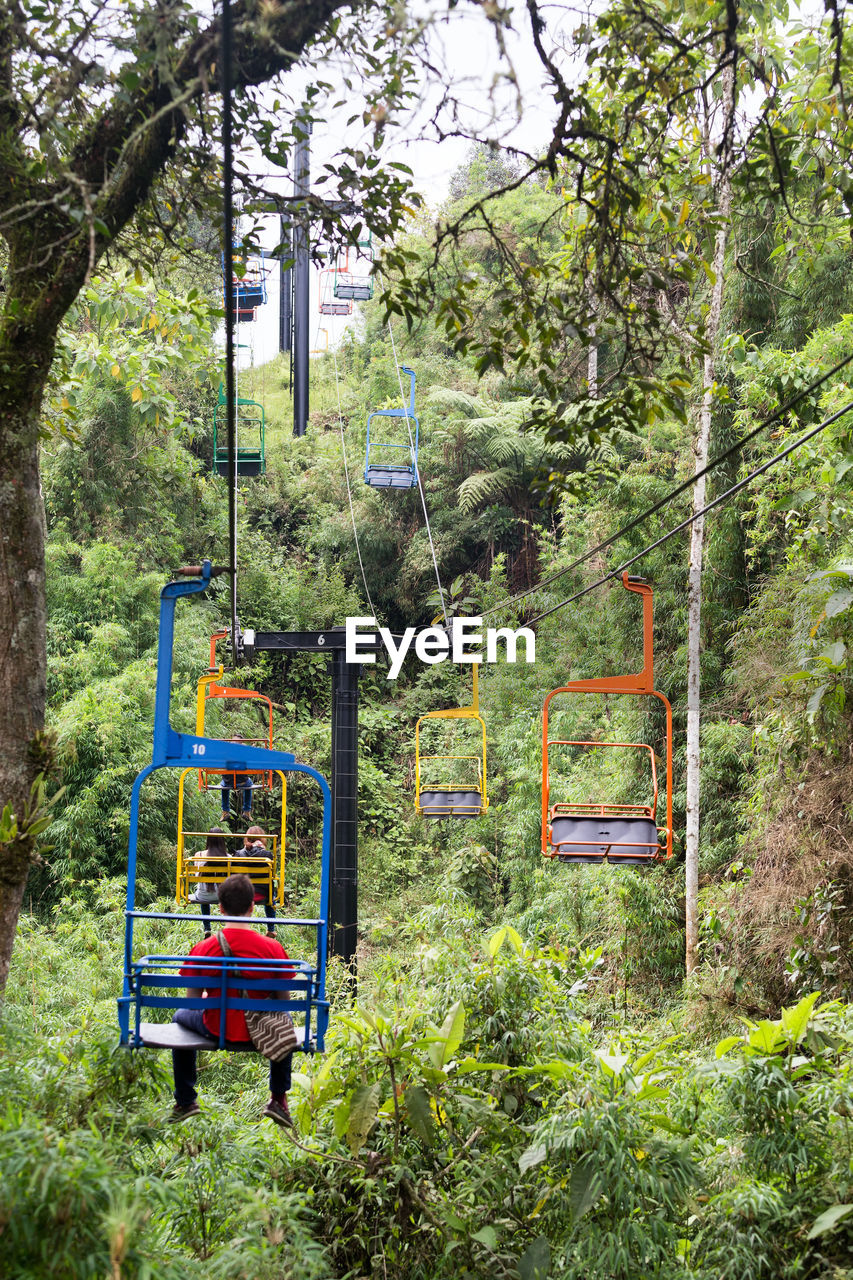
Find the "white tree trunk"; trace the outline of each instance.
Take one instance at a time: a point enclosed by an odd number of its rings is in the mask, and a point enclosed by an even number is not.
[[[700,807],[700,767],[701,617],[704,540],[704,516],[692,524],[688,582],[688,645],[685,870],[686,934],[686,973],[691,974],[698,964],[698,886]],[[715,376],[715,346],[719,328],[723,294],[725,255],[731,206],[731,175],[727,157],[731,152],[726,147],[717,186],[717,208],[721,221],[716,234],[713,267],[715,277],[706,325],[707,352],[703,362],[703,393],[698,430],[694,445],[695,471],[704,470],[708,460]],[[724,119],[731,119],[733,111],[734,77],[730,67],[725,70],[723,80]],[[706,505],[706,479],[703,475],[693,486],[693,512],[701,510]],[[705,131],[706,159],[711,162],[710,126]]]
[[[598,356],[597,325],[593,322],[590,329],[590,344],[588,350],[588,370],[587,374],[588,394],[591,399],[598,399]],[[591,278],[587,277],[586,286],[593,314],[594,316],[597,310],[595,293]]]

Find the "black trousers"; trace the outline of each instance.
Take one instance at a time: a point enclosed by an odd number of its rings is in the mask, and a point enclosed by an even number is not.
[[[192,1049],[173,1049],[174,1097],[178,1105],[185,1106],[196,1100],[197,1051]],[[292,1053],[280,1062],[269,1061],[269,1087],[272,1094],[287,1093],[291,1087],[292,1065]],[[203,1022],[203,1011],[198,1009],[177,1009],[171,1021],[197,1033],[210,1037],[212,1048],[217,1044],[215,1038],[211,1037]]]

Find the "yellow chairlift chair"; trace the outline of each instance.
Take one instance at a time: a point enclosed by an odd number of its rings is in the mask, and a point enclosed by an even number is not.
[[[485,814],[488,808],[486,726],[479,712],[478,681],[478,663],[473,665],[473,683],[472,702],[470,706],[428,712],[417,720],[415,734],[415,764],[416,810],[419,815],[430,818],[474,818]],[[461,754],[421,754],[420,747],[421,724],[429,720],[476,721],[480,727],[480,748],[478,752]],[[451,774],[451,780],[431,780],[447,773]],[[472,764],[476,764],[476,785],[472,778]]]

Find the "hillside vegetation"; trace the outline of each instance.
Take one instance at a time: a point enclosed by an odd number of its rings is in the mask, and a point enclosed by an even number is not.
[[[172,294],[163,328],[164,282],[104,273],[68,325],[63,435],[44,443],[43,486],[48,529],[49,685],[48,795],[58,791],[41,861],[30,876],[4,1011],[0,1071],[7,1110],[0,1121],[0,1255],[9,1280],[92,1276],[146,1280],[398,1277],[402,1280],[694,1277],[704,1280],[853,1277],[853,1031],[850,647],[853,643],[853,414],[841,418],[710,516],[704,576],[700,967],[684,979],[684,884],[687,531],[647,554],[636,569],[654,585],[656,685],[672,699],[675,722],[675,857],[650,869],[566,866],[540,857],[541,713],[545,693],[569,680],[637,670],[643,645],[639,601],[613,582],[536,624],[536,663],[481,667],[480,698],[488,733],[491,808],[475,822],[430,824],[413,813],[413,733],[419,714],[469,700],[469,675],[409,659],[395,683],[381,664],[363,669],[360,706],[358,986],[333,964],[334,1001],[326,1055],[300,1062],[291,1097],[295,1137],[259,1122],[264,1074],[252,1057],[207,1054],[199,1079],[203,1115],[176,1131],[163,1125],[171,1087],[166,1055],[116,1049],[115,998],[120,988],[129,786],[150,755],[159,589],[179,565],[227,553],[227,491],[210,470],[218,353],[213,337],[215,289],[187,268],[186,297]],[[394,322],[400,358],[416,369],[423,485],[447,607],[519,626],[642,549],[690,513],[690,493],[524,603],[501,604],[559,570],[664,496],[694,468],[690,428],[675,415],[569,443],[529,421],[536,387],[493,370],[482,377],[425,323],[411,331]],[[267,408],[267,474],[238,489],[239,612],[244,625],[262,629],[326,628],[369,611],[353,537],[341,442],[343,429],[365,576],[380,621],[393,629],[428,625],[441,607],[418,493],[369,490],[361,481],[367,412],[399,397],[389,333],[377,300],[336,356],[313,360],[309,435],[293,439],[285,360],[254,370],[243,383]],[[815,253],[767,253],[727,289],[711,453],[719,453],[853,350],[853,259],[841,218]],[[265,657],[232,675],[276,703],[276,743],[328,775],[330,691],[325,663],[311,656]],[[174,900],[177,782],[159,775],[148,785],[140,827],[140,905],[166,910]],[[228,597],[217,587],[178,610],[172,701],[176,728],[194,728],[196,680],[207,668],[210,635],[228,624]],[[712,475],[711,498],[848,402],[850,381],[843,370]],[[625,699],[599,697],[560,712],[561,737],[661,743],[662,723]],[[311,910],[317,892],[319,807],[311,788],[294,784],[288,798],[288,885],[293,913]],[[643,786],[627,754],[614,765],[566,765],[565,787],[617,797]],[[554,191],[535,181],[500,206],[519,250]],[[145,921],[140,944],[177,955],[198,939],[193,926]],[[203,832],[219,817],[213,796],[191,792],[186,825]],[[473,235],[467,245],[489,307],[489,250]],[[790,228],[744,226],[732,254],[760,233],[791,247]],[[600,348],[600,378],[620,361],[616,346]],[[257,732],[251,715],[209,727]]]

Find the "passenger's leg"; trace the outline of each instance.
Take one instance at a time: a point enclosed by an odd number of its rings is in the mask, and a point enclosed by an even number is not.
[[[204,1023],[204,1011],[199,1009],[178,1008],[173,1015],[172,1022],[196,1033],[207,1037],[215,1043],[216,1037],[209,1032]]]
[[[269,1083],[271,1095],[280,1102],[285,1094],[290,1090],[292,1081],[292,1063],[293,1053],[281,1061],[270,1061],[269,1072]]]
[[[197,1098],[196,1085],[196,1068],[197,1054],[195,1049],[183,1049],[173,1048],[172,1052],[174,1083],[174,1097],[178,1106],[185,1107],[195,1102]],[[181,1012],[195,1012],[193,1011],[177,1011]]]
[[[279,1062],[270,1061],[269,1080],[271,1097],[269,1102],[265,1108],[263,1114],[274,1121],[277,1125],[287,1128],[293,1128],[294,1124],[290,1114],[287,1099],[287,1093],[291,1085],[291,1072],[292,1054],[289,1054],[283,1061]]]
[[[198,905],[200,905],[204,935],[205,937],[210,936],[211,932],[210,913],[210,903],[202,902]],[[199,1011],[189,1011],[192,1012],[201,1012]]]

